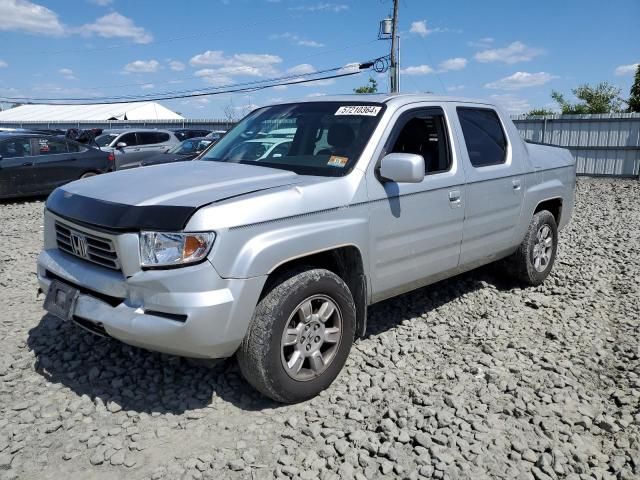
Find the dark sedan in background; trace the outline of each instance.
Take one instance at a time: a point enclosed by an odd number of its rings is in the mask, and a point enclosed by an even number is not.
[[[114,164],[114,154],[60,137],[40,134],[12,133],[0,133],[0,198],[5,198],[48,194],[56,188],[68,182],[113,170]]]
[[[196,157],[210,145],[215,143],[213,139],[205,138],[190,138],[173,147],[165,152],[146,158],[138,163],[127,165],[121,169],[133,168],[141,166],[148,166],[175,162],[192,160]]]

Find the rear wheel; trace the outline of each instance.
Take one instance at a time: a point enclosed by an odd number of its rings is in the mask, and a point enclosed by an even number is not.
[[[526,235],[518,249],[508,260],[512,272],[516,278],[525,283],[535,286],[541,284],[547,277],[551,271],[557,254],[558,236],[556,221],[552,213],[545,209],[536,213],[533,217]]]
[[[89,178],[94,176],[97,175],[95,172],[86,172],[79,178],[82,179]]]
[[[292,272],[279,279],[257,305],[252,322],[237,355],[241,371],[248,382],[265,395],[280,402],[294,403],[306,400],[315,396],[330,385],[339,373],[347,359],[354,338],[355,324],[355,305],[349,289],[342,279],[330,271],[322,269],[310,269]]]

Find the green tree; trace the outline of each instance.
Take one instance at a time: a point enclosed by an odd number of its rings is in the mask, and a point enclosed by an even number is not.
[[[556,91],[552,91],[551,97],[560,107],[563,114],[594,114],[618,112],[622,111],[622,105],[623,101],[620,96],[620,89],[606,82],[602,82],[594,86],[586,84],[580,86],[572,90],[573,95],[582,102],[571,103],[565,99],[563,94]]]
[[[377,81],[374,78],[370,77],[368,81],[367,85],[361,86],[354,89],[354,93],[361,94],[366,94],[377,93],[378,89]]]
[[[630,96],[627,102],[628,104],[628,112],[636,112],[640,113],[640,64],[638,64],[635,75],[634,82],[630,90]]]
[[[530,116],[547,116],[552,115],[556,112],[554,112],[548,109],[541,108],[537,108],[530,111],[525,115]]]

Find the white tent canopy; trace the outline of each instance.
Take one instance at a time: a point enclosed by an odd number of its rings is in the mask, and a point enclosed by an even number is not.
[[[181,120],[182,116],[155,102],[141,102],[139,103],[120,103],[101,105],[23,105],[0,112],[0,121],[95,121],[118,120]]]

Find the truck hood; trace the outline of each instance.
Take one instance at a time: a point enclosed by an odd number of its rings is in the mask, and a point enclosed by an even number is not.
[[[293,172],[257,166],[208,161],[193,161],[168,164],[116,172],[70,183],[55,190],[47,200],[46,208],[54,213],[70,220],[111,229],[131,231],[145,229],[170,230],[181,230],[196,210],[202,206],[251,193],[298,183],[301,178]]]

